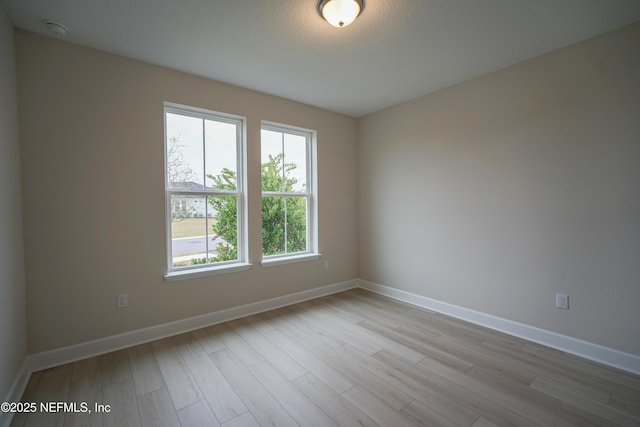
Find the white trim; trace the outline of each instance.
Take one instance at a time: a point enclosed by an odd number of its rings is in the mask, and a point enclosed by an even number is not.
[[[273,121],[263,120],[261,122],[261,129],[265,129],[271,131],[280,133],[284,130],[289,133],[299,136],[306,137],[311,133],[315,132],[314,130],[306,128],[282,123]]]
[[[261,131],[268,131],[282,134],[283,142],[285,134],[296,135],[305,138],[305,148],[306,156],[305,160],[306,178],[306,188],[304,192],[262,191],[261,194],[262,199],[265,197],[292,197],[305,198],[307,202],[307,214],[306,221],[307,225],[306,229],[307,253],[315,254],[319,256],[318,241],[318,187],[317,183],[318,179],[317,172],[317,131],[295,126],[263,120],[261,122]],[[264,266],[277,265],[286,263],[288,262],[276,263],[267,262]],[[287,250],[285,240],[285,251]]]
[[[295,293],[260,301],[171,322],[119,334],[82,343],[34,354],[28,357],[27,372],[33,372],[128,347],[187,332],[220,323],[266,311],[354,288],[358,286],[358,280],[350,280]]]
[[[394,299],[444,314],[537,343],[635,374],[640,375],[640,356],[607,347],[550,331],[466,308],[419,295],[364,280],[359,280],[359,287]]]
[[[5,401],[18,401],[22,396],[32,372],[106,353],[120,349],[243,317],[358,287],[401,301],[438,312],[554,348],[636,374],[640,374],[640,357],[603,346],[462,307],[364,280],[354,279],[244,305],[124,333],[27,356],[7,396]],[[11,419],[0,416],[0,427],[9,426]]]
[[[165,194],[165,226],[167,273],[164,277],[166,281],[173,281],[243,270],[250,268],[251,264],[248,263],[248,252],[247,223],[248,219],[246,197],[247,190],[246,181],[246,117],[178,104],[165,101],[163,111],[164,133],[164,172]],[[217,262],[207,264],[208,268],[220,266],[220,268],[213,268],[195,269],[196,273],[184,273],[183,269],[174,266],[173,249],[172,251],[173,240],[171,236],[172,219],[171,200],[172,196],[198,195],[203,197],[214,196],[236,196],[237,226],[237,261],[232,267],[226,267]],[[211,188],[204,188],[200,190],[180,190],[170,188],[168,173],[168,145],[167,114],[196,118],[202,120],[202,170],[206,172],[206,120],[231,124],[235,126],[236,130],[236,190],[222,190]],[[209,206],[205,201],[205,215],[206,229],[208,232],[210,219],[207,213]],[[209,243],[206,239],[205,253],[209,254]]]
[[[231,264],[218,265],[214,264],[209,267],[178,270],[174,270],[167,272],[164,276],[165,281],[170,282],[185,280],[215,275],[248,270],[252,267],[252,263],[233,263]]]
[[[296,255],[264,258],[261,262],[261,267],[266,268],[281,265],[306,261],[308,261],[320,259],[321,254],[317,253],[304,253],[306,254]]]
[[[29,356],[26,356],[20,369],[14,381],[5,398],[2,402],[19,402],[21,399],[30,378],[31,371],[28,370],[28,364]],[[4,413],[0,412],[0,427],[9,427],[13,419],[14,413]]]

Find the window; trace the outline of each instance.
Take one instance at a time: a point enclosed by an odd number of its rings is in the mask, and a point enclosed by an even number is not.
[[[279,261],[306,258],[305,255],[317,257],[317,205],[315,179],[316,172],[315,161],[315,133],[311,131],[287,126],[263,122],[261,133],[262,226],[263,263],[275,263]]]
[[[245,238],[246,222],[244,193],[244,152],[243,148],[244,122],[242,118],[174,104],[165,104],[165,177],[167,221],[168,272],[165,278],[169,280],[187,275],[201,275],[236,269],[243,263],[248,269]]]

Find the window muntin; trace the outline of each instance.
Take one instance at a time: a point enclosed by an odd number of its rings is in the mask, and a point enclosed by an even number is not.
[[[314,140],[314,133],[307,130],[263,122],[261,134],[262,227],[263,257],[268,258],[284,257],[312,253],[317,253],[315,217],[315,191],[314,182],[315,168],[313,148]]]
[[[169,272],[225,266],[246,262],[244,197],[243,139],[244,123],[242,118],[189,107],[165,104],[165,185],[167,196],[167,259]]]

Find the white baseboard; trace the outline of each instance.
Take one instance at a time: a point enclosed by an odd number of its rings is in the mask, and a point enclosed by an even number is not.
[[[28,369],[27,358],[25,358],[11,388],[2,402],[16,402],[20,401],[29,380],[31,372]],[[13,418],[14,413],[6,413],[0,412],[0,427],[9,427]]]
[[[191,331],[197,329],[247,316],[331,294],[354,288],[358,286],[358,279],[342,282],[239,306],[185,319],[123,333],[74,345],[33,354],[27,356],[5,401],[10,402],[20,401],[32,372],[38,371],[124,348]],[[9,427],[13,417],[12,413],[0,413],[0,427]]]
[[[359,287],[400,301],[405,302],[505,333],[550,347],[638,375],[640,375],[640,356],[624,352],[586,341],[484,313],[404,291],[364,280],[359,280]]]
[[[19,401],[24,391],[31,373],[40,370],[178,334],[312,299],[358,287],[392,298],[496,330],[629,372],[640,375],[640,356],[635,355],[495,316],[451,304],[368,281],[355,279],[282,296],[189,318],[115,335],[27,356],[5,401]],[[0,414],[0,427],[9,426],[11,419],[10,414]]]
[[[95,340],[34,354],[27,357],[27,366],[25,371],[29,373],[94,356],[178,334],[270,310],[308,300],[354,288],[358,286],[358,280],[351,280],[282,296],[205,314],[189,318],[150,327],[127,332]]]

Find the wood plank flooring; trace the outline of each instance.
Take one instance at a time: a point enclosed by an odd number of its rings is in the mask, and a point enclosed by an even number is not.
[[[400,303],[360,289],[356,289],[310,301],[34,373],[23,395],[24,402],[86,402],[93,411],[95,403],[111,406],[109,412],[17,414],[12,423],[13,427],[80,426],[235,426],[473,426],[640,426],[640,377],[462,321]]]

